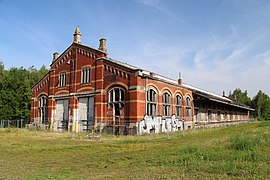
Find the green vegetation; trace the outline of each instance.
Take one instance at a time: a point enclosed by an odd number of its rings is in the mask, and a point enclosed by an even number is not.
[[[265,120],[270,120],[270,97],[265,93],[260,90],[258,92],[253,98],[252,101],[250,97],[248,97],[248,92],[246,91],[242,92],[241,89],[238,88],[234,90],[233,93],[228,96],[231,98],[233,98],[239,102],[248,106],[252,107],[255,111],[256,112],[252,112],[252,115],[260,120],[260,121]]]
[[[44,65],[38,71],[36,68],[32,67],[28,69],[22,68],[16,68],[14,67],[6,71],[2,62],[0,62],[0,120],[21,119],[30,119],[30,111],[31,91],[31,87],[37,83],[48,71]]]
[[[89,140],[85,134],[58,133],[46,131],[37,131],[21,129],[0,129],[0,178],[7,179],[270,179],[270,121],[261,122],[241,125],[218,129],[208,129],[147,136],[134,136],[118,137],[105,135],[100,139]]]

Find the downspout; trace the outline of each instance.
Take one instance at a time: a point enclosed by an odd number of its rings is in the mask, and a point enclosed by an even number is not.
[[[73,132],[75,131],[76,133],[76,128],[77,128],[76,126],[75,119],[78,120],[77,115],[78,117],[78,109],[76,107],[77,102],[76,104],[75,101],[76,101],[75,98],[77,99],[78,98],[74,95],[73,104],[74,102],[73,106]],[[76,84],[76,73],[77,61],[77,57],[75,57],[74,62],[74,70],[73,79],[74,77],[73,82],[74,84],[72,85],[73,89],[74,94],[75,93],[77,90],[77,88],[75,84]],[[76,119],[75,117],[76,115]]]
[[[94,120],[94,129],[96,129],[97,121],[96,115],[96,111],[95,110],[96,110],[95,106],[96,102],[96,85],[97,81],[96,83],[97,75],[97,59],[95,59],[94,68],[95,66],[94,70],[95,68],[95,77],[94,82],[95,80],[94,90],[94,114],[93,112]]]
[[[76,74],[75,70],[77,66],[77,48],[75,48],[77,47],[73,48],[73,54],[74,52],[73,57],[73,82],[74,84],[70,87],[73,87],[73,93],[75,93],[77,91],[76,80]],[[73,104],[73,120],[72,118],[73,123],[72,128],[73,132],[79,132],[77,131],[78,125],[78,117],[77,119],[78,115],[78,111],[76,109],[76,111],[74,110],[76,106],[77,103],[75,102],[75,98],[77,98],[74,94]]]
[[[148,77],[146,77],[145,84],[145,102],[146,106],[145,107],[145,115],[147,112],[147,91],[148,81]]]
[[[145,116],[147,113],[147,91],[148,81],[148,77],[145,77]],[[140,135],[140,127],[138,123],[138,129],[137,127],[138,131],[137,134]],[[146,126],[146,122],[145,120],[145,124]]]
[[[74,60],[72,60],[72,75],[73,75],[71,79],[71,84],[72,92],[73,94],[76,92],[76,67],[77,59],[76,56]],[[76,99],[75,95],[73,95],[73,109],[73,115],[71,119],[72,123],[71,121],[72,125],[72,129],[70,131],[74,132],[74,129],[76,132],[76,125],[74,128],[74,123],[75,119],[78,119],[74,117],[77,116],[76,110],[75,110],[76,108],[75,97]]]

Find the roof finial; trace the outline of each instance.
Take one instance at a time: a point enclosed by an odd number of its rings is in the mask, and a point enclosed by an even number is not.
[[[73,35],[74,35],[74,39],[73,42],[76,43],[81,44],[81,39],[79,38],[83,35],[80,33],[79,26],[77,26]]]

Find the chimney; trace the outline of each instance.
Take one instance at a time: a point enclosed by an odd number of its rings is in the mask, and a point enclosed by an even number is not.
[[[74,38],[73,43],[76,43],[81,44],[81,39],[79,38],[83,35],[80,33],[79,26],[77,26],[73,35],[74,35]]]
[[[104,38],[102,38],[98,41],[100,41],[99,50],[104,52],[107,53],[106,43],[106,39]]]
[[[178,84],[182,85],[183,84],[182,75],[183,74],[179,73]]]
[[[150,76],[153,77],[155,76],[155,73],[154,72],[150,72]]]
[[[53,55],[53,61],[54,61],[58,58],[59,54],[58,52],[54,52]]]

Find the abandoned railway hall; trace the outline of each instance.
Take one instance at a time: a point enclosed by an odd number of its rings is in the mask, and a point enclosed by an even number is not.
[[[60,55],[56,52],[53,55],[53,59],[50,66],[50,70],[36,85],[32,87],[31,120],[32,123],[37,123],[42,127],[46,127],[56,131],[63,131],[82,132],[94,129],[113,133],[126,134],[135,134],[154,133],[175,131],[193,128],[202,124],[210,124],[214,122],[230,122],[234,123],[249,120],[252,109],[225,96],[220,96],[183,83],[181,75],[177,81],[139,68],[108,57],[105,38],[100,39],[100,44],[98,49],[86,46],[81,43],[81,34],[78,26],[75,31],[73,43]]]

